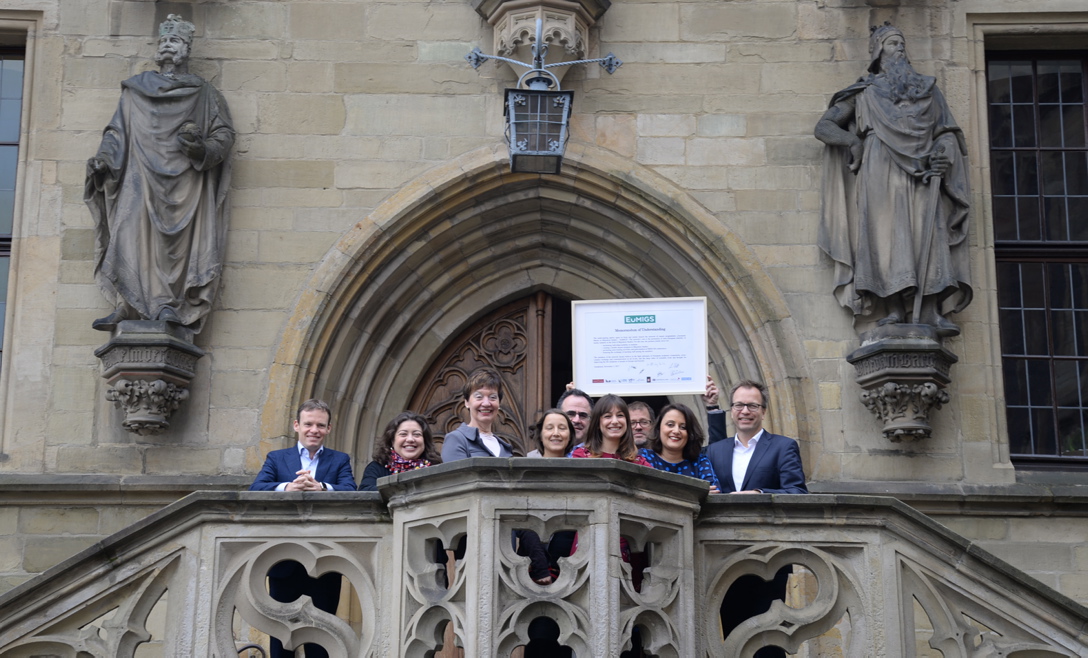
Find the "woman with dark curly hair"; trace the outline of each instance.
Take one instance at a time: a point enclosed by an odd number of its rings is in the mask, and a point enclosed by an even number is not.
[[[684,404],[670,404],[662,409],[648,448],[643,448],[640,452],[653,468],[705,480],[711,484],[711,493],[718,493],[719,483],[709,458],[701,452],[704,440],[704,433],[694,413]]]
[[[373,461],[368,464],[359,485],[358,491],[377,491],[377,480],[382,477],[430,466],[441,462],[433,442],[433,438],[425,417],[409,410],[395,416],[386,427],[374,450]]]

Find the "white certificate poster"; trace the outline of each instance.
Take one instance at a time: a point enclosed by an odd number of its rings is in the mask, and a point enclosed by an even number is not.
[[[594,396],[611,393],[623,396],[644,395],[703,394],[705,390],[707,371],[707,310],[705,297],[582,301],[572,301],[573,349],[573,369],[575,386]]]

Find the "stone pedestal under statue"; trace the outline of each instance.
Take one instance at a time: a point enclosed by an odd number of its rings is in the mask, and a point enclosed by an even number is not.
[[[950,366],[958,361],[957,357],[943,346],[933,326],[910,324],[888,324],[862,334],[862,346],[846,357],[857,371],[856,380],[864,390],[860,397],[868,409],[884,422],[883,434],[893,442],[930,437],[929,413],[949,401],[949,395],[944,389],[950,382]]]
[[[171,416],[189,396],[188,386],[195,374],[197,361],[205,352],[192,343],[192,334],[188,329],[166,321],[129,320],[120,322],[110,341],[95,351],[102,364],[104,377],[109,385],[105,397],[125,412],[123,426],[127,431],[142,435],[158,434],[168,428]]]

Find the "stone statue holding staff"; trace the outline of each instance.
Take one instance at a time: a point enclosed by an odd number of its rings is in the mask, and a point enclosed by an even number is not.
[[[828,109],[815,127],[815,136],[826,144],[822,192],[823,198],[819,245],[835,262],[835,294],[841,304],[860,317],[876,320],[878,325],[909,323],[932,326],[938,336],[958,335],[960,329],[946,317],[965,308],[971,300],[967,240],[969,199],[965,140],[933,78],[916,73],[906,56],[903,32],[887,23],[871,29],[869,75],[834,95]]]
[[[230,152],[236,134],[223,96],[203,79],[188,72],[188,62],[195,26],[172,13],[160,26],[156,61],[161,70],[144,72],[123,81],[120,103],[104,134],[97,154],[88,160],[84,199],[96,221],[95,278],[114,311],[93,323],[93,328],[111,332],[121,320],[162,320],[199,332],[216,296],[224,255],[228,208],[226,200],[230,179]]]

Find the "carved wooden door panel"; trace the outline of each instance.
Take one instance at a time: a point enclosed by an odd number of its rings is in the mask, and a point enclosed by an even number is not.
[[[444,435],[468,419],[462,396],[463,387],[474,370],[488,366],[498,372],[503,382],[503,398],[494,431],[514,444],[515,454],[524,454],[534,448],[528,442],[527,426],[546,408],[551,388],[551,323],[552,301],[550,294],[539,292],[511,303],[483,317],[459,335],[451,339],[419,384],[408,407],[428,417],[433,434],[440,442]]]

